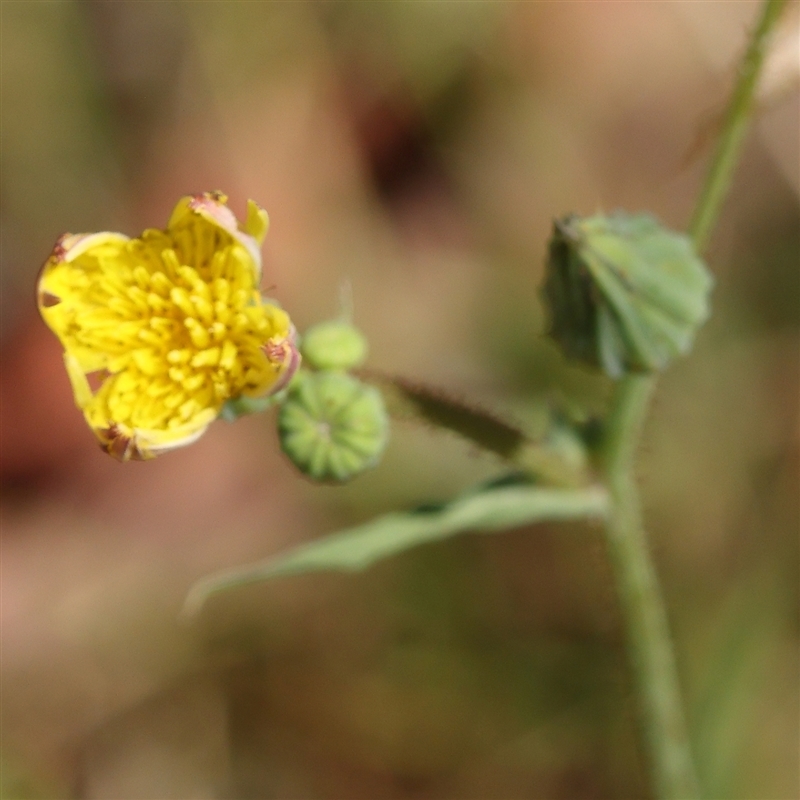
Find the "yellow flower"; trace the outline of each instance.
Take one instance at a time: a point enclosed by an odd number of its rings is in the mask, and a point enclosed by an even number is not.
[[[267,213],[250,200],[246,222],[240,225],[219,191],[180,199],[165,230],[146,229],[139,239],[130,239],[120,233],[66,234],[59,239],[38,281],[38,304],[44,320],[60,339],[76,402],[105,451],[121,460],[145,459],[198,440],[229,398],[256,397],[272,393],[284,386],[300,362],[289,317],[281,308],[262,299],[259,290],[261,271],[260,247],[268,227]]]

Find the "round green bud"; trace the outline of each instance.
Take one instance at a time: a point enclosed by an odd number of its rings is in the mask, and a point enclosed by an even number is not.
[[[313,480],[323,482],[344,482],[376,464],[385,447],[388,436],[388,419],[381,392],[351,376],[335,371],[305,372],[298,376],[290,387],[287,398],[280,408],[278,416],[278,428],[282,449],[297,467]]]
[[[544,293],[551,316],[551,334],[568,356],[600,367],[610,376],[617,378],[629,372],[649,372],[664,369],[674,357],[688,352],[697,330],[709,315],[708,295],[714,282],[688,236],[664,229],[651,215],[617,212],[609,216],[599,215],[588,218],[569,216],[556,222],[550,245]]]
[[[365,360],[367,353],[367,341],[361,332],[349,323],[339,320],[331,320],[314,325],[303,336],[301,346],[302,355],[307,365],[320,370],[348,370],[360,366]]]

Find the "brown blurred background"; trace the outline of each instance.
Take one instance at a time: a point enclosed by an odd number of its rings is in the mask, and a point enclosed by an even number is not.
[[[544,526],[487,537],[471,535],[409,552],[359,575],[295,578],[213,599],[196,625],[180,626],[176,615],[190,582],[211,570],[257,558],[385,511],[442,500],[503,468],[448,435],[397,423],[383,464],[345,488],[316,487],[303,480],[279,454],[272,416],[216,424],[198,444],[149,463],[118,464],[99,451],[73,403],[56,339],[40,322],[32,301],[35,274],[60,233],[162,227],[179,195],[222,188],[240,215],[251,196],[271,213],[264,279],[301,328],[337,313],[341,281],[352,282],[356,320],[370,338],[370,365],[433,382],[525,421],[553,399],[602,412],[608,384],[566,364],[546,340],[537,292],[551,220],[567,211],[650,210],[674,228],[686,225],[756,2],[329,3],[205,2],[4,2],[2,6],[2,798],[172,798],[543,798],[649,798],[617,608],[599,530],[580,526]],[[644,445],[641,470],[648,523],[671,614],[699,769],[708,797],[777,800],[798,797],[798,385],[800,308],[797,5],[791,3],[760,94],[759,113],[708,258],[717,280],[713,313],[690,358],[675,365],[662,380]]]

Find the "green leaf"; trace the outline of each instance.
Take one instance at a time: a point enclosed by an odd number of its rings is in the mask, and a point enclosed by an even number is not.
[[[543,488],[532,485],[505,485],[501,484],[465,495],[441,507],[402,513],[391,513],[361,525],[346,529],[302,545],[264,561],[216,573],[201,579],[192,586],[186,598],[183,613],[187,617],[196,614],[210,595],[235,588],[276,578],[330,570],[353,571],[363,570],[376,562],[422,544],[445,539],[466,532],[495,532],[531,523],[605,517],[608,510],[608,499],[605,489],[596,486],[580,489]]]

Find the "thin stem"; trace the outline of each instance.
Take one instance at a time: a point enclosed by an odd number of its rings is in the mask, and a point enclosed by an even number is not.
[[[688,800],[699,795],[682,705],[673,648],[669,632],[665,606],[643,525],[640,499],[634,475],[635,455],[656,380],[655,375],[627,376],[618,384],[604,445],[604,469],[612,501],[612,511],[607,527],[609,551],[625,618],[632,663],[640,697],[641,719],[653,773],[656,796],[661,800]],[[766,0],[739,70],[739,78],[730,102],[723,130],[692,220],[689,231],[698,252],[704,249],[723,203],[741,152],[759,72],[762,66],[769,36],[786,0]]]
[[[739,78],[727,110],[722,133],[718,141],[714,156],[689,227],[689,232],[698,251],[702,251],[705,247],[731,183],[747,130],[756,84],[768,47],[770,35],[785,4],[785,0],[768,0],[764,3],[761,16],[751,36],[748,48],[738,70]]]

